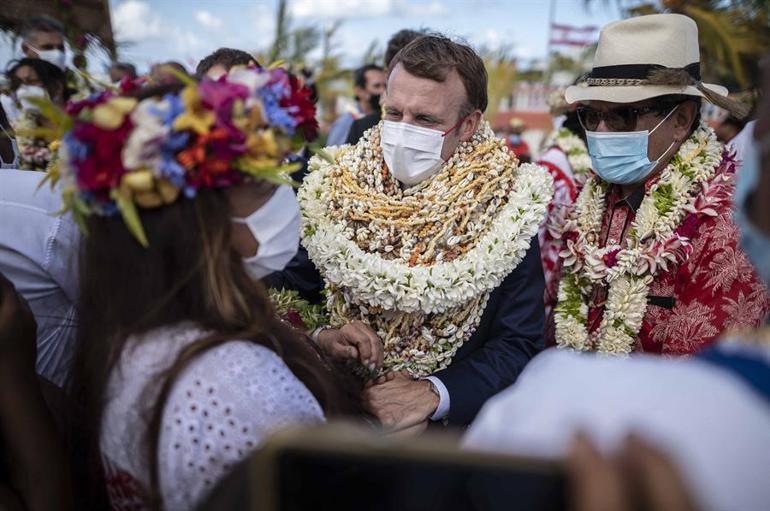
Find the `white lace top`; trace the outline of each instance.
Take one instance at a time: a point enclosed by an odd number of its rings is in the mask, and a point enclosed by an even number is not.
[[[320,422],[324,420],[322,410],[314,397],[271,349],[243,341],[230,341],[206,352],[193,361],[177,378],[166,402],[161,426],[158,451],[160,488],[165,508],[169,510],[191,509],[200,502],[229,468],[248,455],[268,433],[289,424]],[[201,331],[189,325],[159,329],[149,333],[140,342],[130,341],[110,378],[100,443],[111,501],[114,509],[141,509],[141,496],[149,486],[149,473],[144,435],[155,398],[144,394],[148,384],[154,385],[153,392],[159,392],[161,372],[172,364],[180,350],[203,335]]]

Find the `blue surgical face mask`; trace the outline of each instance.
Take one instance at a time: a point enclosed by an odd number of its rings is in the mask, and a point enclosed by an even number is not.
[[[649,136],[673,114],[677,107],[674,107],[659,124],[651,130],[628,132],[604,132],[586,131],[588,151],[591,157],[593,171],[602,179],[607,182],[622,185],[627,185],[644,181],[656,167],[661,159],[677,142],[673,140],[669,147],[655,161],[650,161],[648,157],[648,150]]]

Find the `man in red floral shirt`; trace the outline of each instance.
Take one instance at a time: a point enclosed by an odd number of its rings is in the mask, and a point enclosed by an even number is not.
[[[735,161],[731,153],[723,148],[710,128],[700,122],[700,106],[703,98],[739,114],[742,107],[728,100],[725,88],[703,83],[700,78],[697,25],[685,16],[668,14],[639,17],[610,24],[602,30],[591,74],[584,85],[569,87],[565,94],[568,103],[579,103],[578,114],[585,131],[595,177],[587,180],[563,229],[563,271],[554,312],[555,342],[560,346],[620,355],[635,351],[680,354],[695,353],[730,328],[757,327],[767,315],[770,299],[764,286],[738,245],[739,236],[732,218]]]

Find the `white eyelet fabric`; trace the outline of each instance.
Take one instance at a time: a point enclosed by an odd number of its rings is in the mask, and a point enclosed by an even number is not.
[[[171,510],[191,509],[198,504],[231,467],[244,458],[271,432],[291,424],[324,422],[323,413],[316,399],[271,349],[245,341],[229,341],[202,354],[185,369],[175,381],[164,408],[158,449],[160,488],[165,508]],[[188,324],[180,327],[158,329],[139,339],[130,340],[109,380],[106,409],[103,417],[100,445],[103,456],[110,466],[133,477],[145,489],[149,487],[149,473],[145,440],[146,425],[154,405],[154,395],[146,396],[147,384],[154,385],[153,393],[160,390],[162,372],[172,364],[181,349],[206,334]],[[120,507],[111,491],[114,507]]]

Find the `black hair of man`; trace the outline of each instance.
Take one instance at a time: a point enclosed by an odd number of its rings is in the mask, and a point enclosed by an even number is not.
[[[23,41],[28,41],[34,33],[39,32],[57,33],[63,36],[64,34],[64,27],[59,21],[49,16],[42,15],[31,18],[24,23],[22,27],[21,33]]]
[[[133,64],[124,62],[116,62],[112,64],[111,69],[119,70],[125,73],[131,79],[135,79],[137,76],[137,72],[135,67]]]
[[[354,75],[354,85],[362,89],[365,89],[367,84],[366,79],[366,73],[373,70],[378,71],[384,71],[382,67],[378,65],[374,64],[367,64],[355,70]]]
[[[222,47],[212,53],[201,60],[196,67],[196,74],[200,77],[204,75],[213,67],[217,65],[222,65],[228,72],[233,66],[255,64],[260,67],[260,65],[256,58],[247,52],[237,49]]]
[[[417,38],[426,34],[428,30],[422,29],[419,30],[403,29],[396,33],[389,39],[384,58],[384,64],[386,68],[388,68],[392,60],[401,49]]]

